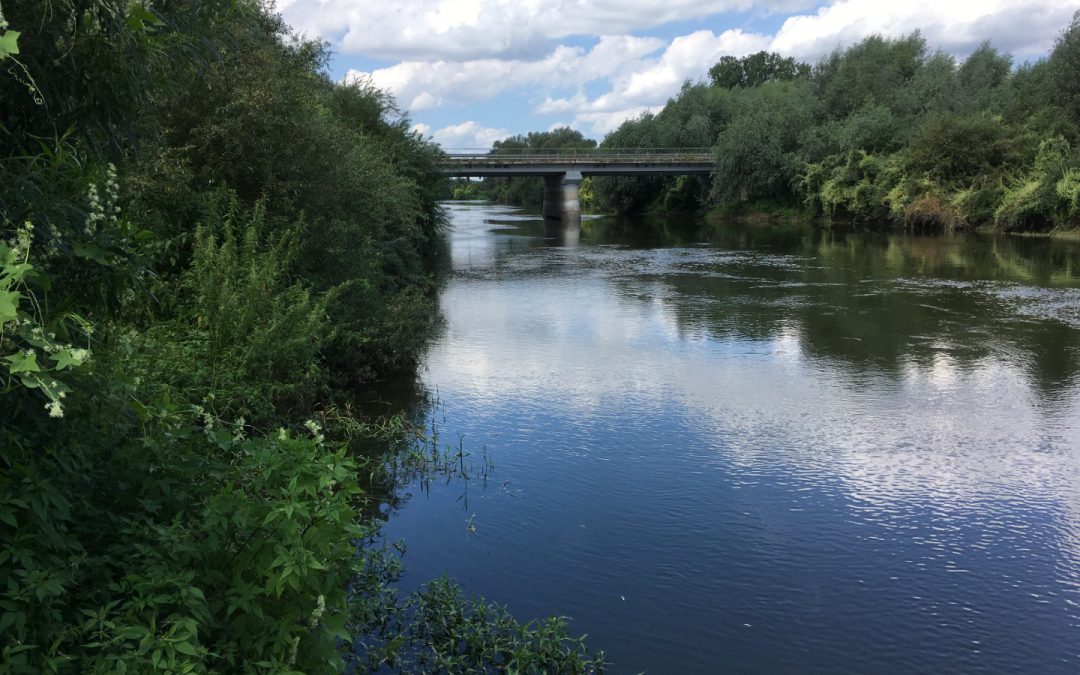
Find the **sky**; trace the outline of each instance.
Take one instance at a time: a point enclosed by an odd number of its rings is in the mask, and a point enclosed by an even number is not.
[[[708,68],[725,55],[740,57],[765,49],[813,63],[838,47],[849,45],[873,33],[896,37],[919,29],[932,49],[940,49],[962,59],[986,40],[1021,64],[1047,55],[1080,6],[1080,0],[951,0],[890,2],[885,0],[834,0],[830,2],[733,0],[278,0],[278,9],[297,33],[328,41],[332,47],[331,76],[337,80],[366,79],[391,93],[418,131],[448,149],[489,148],[492,142],[512,135],[569,126],[598,141],[624,120],[661,109],[686,80],[706,80]]]

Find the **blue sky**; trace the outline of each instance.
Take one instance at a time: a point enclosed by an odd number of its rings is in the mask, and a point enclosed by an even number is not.
[[[814,62],[830,51],[872,34],[899,35],[920,29],[930,45],[963,58],[987,38],[1021,62],[1043,57],[1080,7],[1080,0],[950,0],[894,2],[875,0],[833,0],[829,2],[728,0],[279,0],[278,7],[297,32],[328,40],[335,49],[330,71],[335,79],[366,78],[393,94],[418,130],[448,148],[483,147],[509,135],[567,125],[598,139],[628,118],[659,109],[686,79],[703,80],[710,65],[724,55],[741,56],[764,49]]]

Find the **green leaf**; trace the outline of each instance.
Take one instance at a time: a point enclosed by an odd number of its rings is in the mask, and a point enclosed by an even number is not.
[[[5,359],[9,364],[9,372],[13,374],[33,372],[41,372],[41,369],[36,359],[36,352],[32,351],[25,352],[20,351],[6,357]]]
[[[176,651],[182,654],[190,656],[197,656],[198,654],[196,647],[186,642],[179,642],[174,644],[174,647]]]
[[[20,293],[13,291],[0,291],[0,325],[4,324],[17,318],[17,311],[20,299],[22,297]]]
[[[93,244],[77,242],[73,242],[72,248],[76,255],[83,258],[91,260],[103,265],[109,265],[109,261],[105,254],[104,250]]]
[[[7,30],[3,35],[0,35],[0,61],[8,56],[20,53],[17,41],[21,32],[11,30]]]
[[[213,439],[221,449],[226,450],[230,449],[234,441],[233,435],[226,429],[222,428],[218,428],[212,433]]]
[[[164,22],[141,5],[135,5],[130,9],[126,23],[129,28],[134,31],[145,31],[151,28],[162,26]]]
[[[65,348],[50,356],[56,363],[55,370],[62,370],[68,368],[81,366],[85,359],[81,355],[77,358],[70,349]]]

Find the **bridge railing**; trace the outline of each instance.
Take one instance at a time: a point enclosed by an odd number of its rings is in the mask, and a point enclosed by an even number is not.
[[[618,162],[622,163],[685,162],[711,162],[713,157],[711,148],[591,148],[579,149],[571,148],[549,149],[507,148],[490,149],[457,148],[445,150],[447,164],[536,164],[548,162],[569,163]]]

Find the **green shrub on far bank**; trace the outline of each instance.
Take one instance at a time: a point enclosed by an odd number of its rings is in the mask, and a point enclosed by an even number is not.
[[[452,191],[450,198],[454,200],[473,200],[483,198],[479,184],[473,181],[463,179],[452,182]]]
[[[1068,227],[1080,217],[1077,199],[1080,189],[1077,177],[1080,172],[1080,156],[1076,158],[1065,138],[1059,138],[1041,142],[1034,165],[1028,172],[1016,178],[1006,188],[994,215],[995,223],[1005,231],[1032,230],[1037,231]]]

